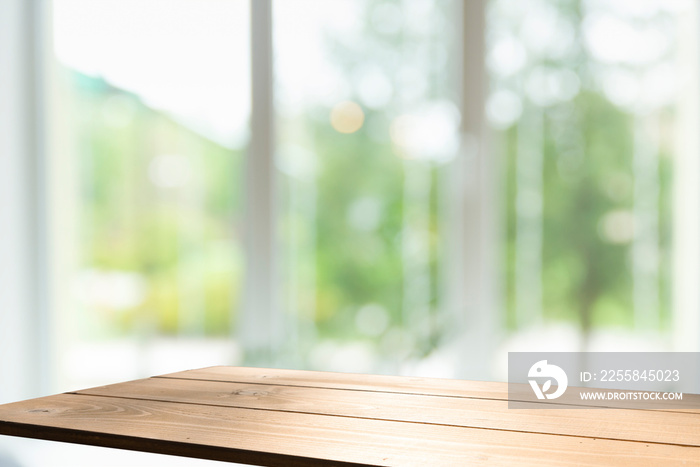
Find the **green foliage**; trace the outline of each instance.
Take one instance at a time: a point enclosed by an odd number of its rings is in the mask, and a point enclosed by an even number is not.
[[[117,287],[109,273],[113,271],[137,274],[143,285],[144,295],[134,306],[86,304],[84,314],[103,313],[87,319],[95,321],[91,333],[119,334],[149,331],[167,334],[205,333],[209,335],[229,335],[233,313],[238,301],[242,262],[236,220],[240,210],[242,153],[224,148],[191,131],[164,114],[147,107],[137,97],[110,86],[102,80],[75,73],[73,77],[74,102],[81,118],[77,121],[79,166],[81,185],[81,241],[84,267],[100,272],[106,277],[106,289]],[[158,186],[156,172],[159,157],[172,155],[187,162],[186,186]],[[172,176],[173,167],[160,167],[162,177]]]
[[[283,143],[306,134],[304,144],[316,166],[312,175],[280,173],[280,237],[284,259],[285,307],[294,319],[311,319],[320,337],[375,342],[393,330],[410,330],[416,338],[414,349],[425,355],[442,341],[448,326],[440,315],[439,269],[449,252],[441,250],[442,229],[440,190],[444,174],[437,162],[404,160],[390,141],[388,123],[422,100],[455,100],[456,74],[451,58],[457,50],[450,19],[453,2],[440,2],[432,32],[416,36],[403,31],[393,35],[372,29],[372,7],[364,11],[363,43],[348,43],[329,36],[327,42],[337,68],[352,77],[370,64],[387,75],[396,94],[385,110],[365,108],[365,125],[353,134],[341,134],[329,124],[330,108],[318,105],[293,121],[279,120]],[[240,226],[243,151],[227,149],[190,130],[172,118],[143,104],[137,97],[97,79],[75,74],[73,85],[78,116],[83,268],[101,271],[136,272],[144,283],[144,298],[126,309],[92,304],[84,308],[90,322],[101,323],[104,333],[132,333],[147,329],[166,334],[227,335],[235,322],[243,271]],[[535,65],[575,71],[582,88],[573,100],[540,107],[521,94],[524,109],[536,107],[543,113],[542,252],[543,315],[546,320],[575,322],[586,332],[595,327],[632,325],[631,242],[612,242],[601,233],[601,223],[609,213],[633,209],[632,175],[634,115],[612,104],[595,82],[593,60],[581,45],[582,29],[576,26],[577,46],[563,58],[543,58]],[[516,124],[494,134],[494,154],[501,154],[498,192],[502,200],[503,301],[507,327],[515,329],[515,287],[518,145],[520,127]],[[421,202],[427,203],[427,299],[417,307],[405,300],[410,287],[402,248],[414,203],[406,194],[407,171],[418,163],[427,176],[429,188]],[[665,152],[659,160],[661,308],[666,323],[669,315],[669,278],[671,158]],[[159,186],[153,175],[159,156],[178,155],[188,161],[192,185],[184,187]],[[414,60],[428,85],[419,99],[403,98],[397,64]],[[355,320],[359,308],[375,304],[388,312],[388,327],[378,336],[362,335]],[[553,2],[562,17],[579,26],[583,17],[580,1]],[[353,221],[353,211],[364,201],[379,211],[376,223],[364,227]],[[522,76],[491,84],[519,89]],[[349,78],[350,98],[361,99]]]

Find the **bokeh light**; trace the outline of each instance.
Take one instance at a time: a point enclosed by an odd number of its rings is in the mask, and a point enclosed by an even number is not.
[[[358,131],[363,126],[365,115],[361,108],[357,103],[350,101],[344,101],[335,105],[331,112],[330,119],[332,127],[338,132],[348,134]]]

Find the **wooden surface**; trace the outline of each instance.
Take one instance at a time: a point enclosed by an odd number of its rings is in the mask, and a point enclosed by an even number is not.
[[[19,436],[260,465],[491,465],[700,465],[700,413],[696,410],[678,411],[615,409],[582,409],[566,404],[547,410],[508,409],[507,384],[482,382],[230,367],[215,367],[183,372],[14,403],[0,406],[0,434]]]

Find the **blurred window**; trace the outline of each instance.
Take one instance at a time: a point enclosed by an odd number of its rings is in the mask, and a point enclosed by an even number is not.
[[[284,308],[290,317],[291,344],[301,356],[303,365],[318,369],[364,372],[407,372],[437,349],[450,333],[443,309],[438,277],[444,260],[440,245],[444,222],[445,194],[438,188],[447,166],[458,156],[460,112],[457,106],[459,68],[458,25],[452,20],[457,12],[457,2],[425,0],[382,1],[346,0],[300,0],[274,2],[274,35],[278,144],[276,152],[281,194],[279,207],[283,253]]]
[[[487,60],[491,86],[486,110],[489,123],[494,130],[493,154],[501,160],[504,201],[504,297],[508,328],[512,330],[553,327],[551,334],[537,337],[541,342],[562,342],[575,335],[568,350],[614,345],[616,332],[621,351],[624,345],[649,346],[672,330],[671,283],[672,227],[677,218],[697,217],[672,197],[675,169],[687,152],[688,137],[683,109],[697,104],[682,102],[696,58],[689,55],[688,45],[697,42],[697,31],[683,24],[696,14],[691,1],[541,1],[493,0],[489,4]],[[638,337],[633,345],[625,340],[634,333]],[[607,340],[599,331],[612,331]],[[676,259],[687,262],[682,253]]]
[[[671,265],[690,279],[699,275],[679,251],[694,241],[686,234],[697,218],[676,193],[692,193],[691,167],[696,104],[678,97],[691,88],[697,39],[691,1],[493,0],[487,2],[485,50],[463,28],[484,26],[461,10],[463,2],[428,0],[301,0],[272,2],[271,24],[255,21],[245,0],[111,1],[53,0],[55,50],[61,69],[53,121],[63,135],[55,144],[70,168],[57,177],[78,188],[64,200],[66,238],[78,238],[76,250],[65,258],[74,274],[61,279],[74,300],[70,310],[67,355],[68,374],[83,373],[91,354],[126,351],[122,369],[139,368],[139,374],[188,361],[252,362],[246,348],[237,349],[241,318],[258,316],[253,325],[283,328],[268,364],[332,370],[474,376],[477,370],[455,357],[463,340],[488,353],[481,343],[498,346],[497,336],[510,336],[505,345],[532,347],[544,341],[561,350],[595,349],[611,343],[663,346],[682,318],[695,315],[688,281],[671,281]],[[247,283],[242,243],[244,223],[267,213],[243,212],[243,171],[249,148],[251,28],[273,37],[273,118],[265,124],[274,139],[274,223],[277,227],[273,258],[280,276],[262,288],[279,305],[268,324],[257,309],[244,309],[243,290],[262,292]],[[468,101],[483,52],[487,68],[486,105]],[[465,120],[482,114],[491,138],[465,133]]]
[[[74,292],[65,362],[68,379],[88,374],[95,378],[120,379],[120,375],[135,377],[176,366],[188,366],[230,356],[223,341],[229,338],[237,312],[243,269],[240,229],[242,170],[250,108],[249,5],[245,0],[206,1],[190,0],[54,0],[53,7],[55,52],[59,65],[58,101],[53,122],[64,131],[62,146],[72,173],[67,180],[77,187],[66,202],[65,228],[77,239],[74,257],[68,259],[74,274],[64,282]],[[109,371],[99,370],[105,360],[111,362]],[[167,336],[186,340],[168,344]]]

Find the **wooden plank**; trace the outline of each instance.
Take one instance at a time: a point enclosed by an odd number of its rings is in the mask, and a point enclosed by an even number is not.
[[[290,386],[356,390],[396,393],[464,397],[481,399],[508,400],[508,383],[457,380],[433,378],[374,375],[259,368],[220,366],[179,372],[158,376],[158,378],[170,378],[230,382],[284,385]],[[606,408],[625,408],[625,402],[602,401],[583,401],[578,396],[578,390],[589,390],[585,388],[570,387],[564,395],[556,400],[559,404]],[[694,414],[700,414],[700,394],[683,394],[683,401],[677,404],[679,408],[672,411]],[[644,409],[669,411],[668,404],[661,401],[645,401]],[[532,400],[531,389],[527,384],[519,384],[519,391],[523,396],[515,396],[513,400]],[[618,391],[622,392],[640,392],[638,391]],[[552,405],[551,400],[547,404]]]
[[[74,442],[152,452],[163,452],[201,458],[268,465],[331,465],[346,462],[373,465],[520,465],[524,462],[533,465],[700,465],[700,448],[672,445],[525,433],[333,416],[150,401],[70,394],[64,394],[4,405],[0,409],[0,433],[12,435]]]
[[[506,400],[508,396],[507,387],[504,383],[429,378],[325,372],[226,366],[217,366],[194,370],[190,370],[157,376],[159,378],[176,378],[231,382],[254,383],[324,388],[341,389],[434,395],[473,397]]]
[[[612,409],[603,411],[572,408],[537,410],[510,410],[506,401],[333,389],[160,378],[147,379],[77,391],[79,394],[234,407],[401,421],[527,432],[686,445],[700,446],[700,417],[671,412]]]

